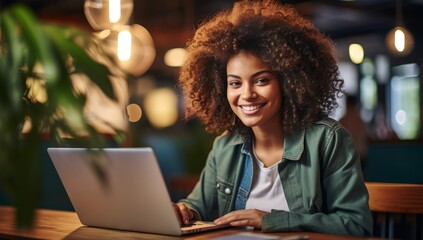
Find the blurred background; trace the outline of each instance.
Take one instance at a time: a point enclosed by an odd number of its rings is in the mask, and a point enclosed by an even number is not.
[[[307,17],[323,32],[334,40],[340,73],[346,83],[346,90],[351,96],[339,98],[340,107],[333,117],[346,126],[354,136],[361,155],[366,181],[415,182],[423,183],[419,169],[423,168],[422,99],[422,78],[420,72],[423,62],[423,0],[337,0],[317,1],[280,1],[284,3],[293,4],[301,14]],[[192,38],[195,29],[203,20],[219,11],[231,8],[235,0],[140,0],[128,1],[122,0],[122,15],[127,15],[127,23],[130,32],[139,35],[132,43],[139,45],[135,51],[143,54],[124,67],[134,75],[133,79],[114,85],[126,104],[127,116],[115,114],[120,105],[114,105],[98,98],[89,101],[88,116],[94,119],[99,118],[123,129],[129,134],[123,146],[129,147],[149,146],[154,148],[166,179],[172,186],[172,197],[176,200],[187,193],[204,165],[214,136],[206,133],[200,123],[195,120],[185,121],[183,99],[176,85],[179,68],[184,60],[184,48],[188,40]],[[0,9],[19,3],[30,7],[41,21],[78,27],[110,42],[112,38],[117,38],[107,26],[101,26],[103,20],[98,8],[101,0],[0,0]],[[47,208],[67,208],[62,205],[46,203]],[[107,128],[98,127],[105,135],[112,134]]]

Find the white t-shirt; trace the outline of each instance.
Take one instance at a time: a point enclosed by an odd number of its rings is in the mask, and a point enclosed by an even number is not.
[[[246,209],[256,209],[268,212],[271,212],[272,209],[289,211],[289,209],[284,192],[281,180],[279,174],[278,169],[278,165],[282,160],[279,161],[273,165],[266,168],[261,161],[260,162],[256,156],[253,159],[253,176],[251,189],[246,203]]]

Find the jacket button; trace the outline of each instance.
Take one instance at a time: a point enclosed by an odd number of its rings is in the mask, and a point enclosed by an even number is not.
[[[230,188],[226,188],[224,192],[226,193],[224,194],[229,194],[227,195],[231,194],[231,189]]]
[[[220,183],[217,183],[216,186],[218,190],[220,187]]]

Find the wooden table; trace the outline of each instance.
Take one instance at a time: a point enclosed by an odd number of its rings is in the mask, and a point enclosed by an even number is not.
[[[182,237],[174,237],[170,236],[126,231],[114,230],[90,227],[85,226],[81,224],[75,212],[62,211],[41,209],[36,211],[36,218],[34,228],[28,231],[17,231],[14,226],[14,208],[5,206],[0,206],[0,239],[64,239],[69,240],[76,239],[80,240],[87,239],[141,239],[187,239],[191,240],[210,239],[242,233],[248,232],[247,230],[234,228],[193,234]],[[290,233],[274,233],[266,234],[266,236],[282,237],[297,236],[307,235],[309,240],[332,240],[339,239],[343,240],[372,239],[377,238],[359,238],[324,234],[296,232]],[[256,234],[263,234],[259,231],[248,231]]]

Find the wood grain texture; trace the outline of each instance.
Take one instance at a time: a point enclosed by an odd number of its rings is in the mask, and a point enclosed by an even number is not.
[[[385,183],[367,182],[366,184],[369,194],[369,204],[371,211],[378,212],[403,213],[414,214],[423,214],[423,184],[414,184],[392,183]]]
[[[193,234],[181,237],[126,231],[100,228],[88,227],[81,224],[75,212],[48,210],[43,209],[37,210],[36,221],[33,229],[25,231],[19,231],[14,228],[14,208],[4,206],[0,206],[0,239],[62,239],[69,240],[100,239],[104,240],[127,239],[141,239],[160,240],[164,239],[169,240],[176,239],[199,240],[212,239],[220,237],[233,235],[248,232],[256,234],[264,234],[258,231],[248,231],[242,228],[233,228]],[[354,237],[304,232],[287,232],[283,233],[273,233],[265,234],[267,236],[282,237],[307,236],[309,240],[363,240],[381,239],[379,238],[358,238]]]

